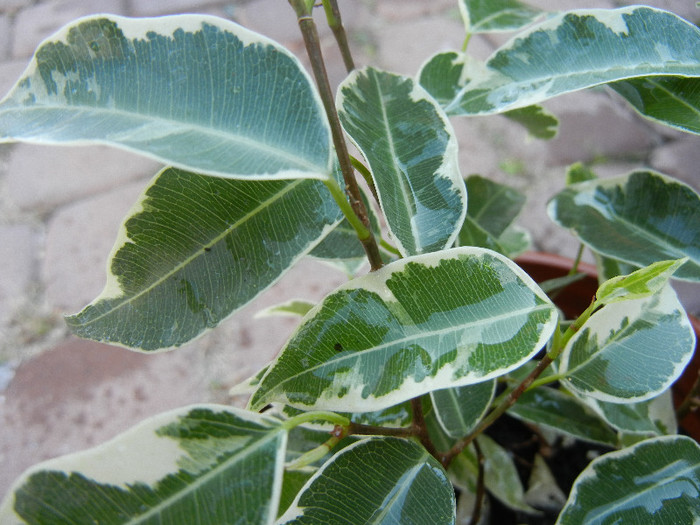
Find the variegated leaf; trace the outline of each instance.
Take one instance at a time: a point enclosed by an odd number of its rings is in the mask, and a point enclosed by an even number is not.
[[[561,226],[571,230],[586,244],[600,254],[637,266],[646,266],[655,262],[689,257],[687,261],[674,274],[675,278],[700,282],[700,195],[690,187],[669,177],[649,171],[636,171],[626,175],[607,179],[598,179],[569,186],[550,201],[547,210],[550,217]]]
[[[343,411],[374,411],[397,404],[433,390],[477,383],[506,373],[530,359],[549,339],[556,324],[556,309],[528,275],[510,260],[495,252],[478,248],[458,248],[437,253],[406,258],[341,286],[310,312],[265,376],[250,403],[255,410],[270,402],[277,401],[305,408],[312,407]]]
[[[451,124],[440,108],[425,90],[409,78],[373,69],[367,68],[352,73],[339,87],[337,103],[342,126],[367,160],[387,223],[400,251],[404,256],[436,251],[451,246],[456,237],[466,212],[466,191],[459,172],[457,153],[457,143]]]
[[[275,282],[297,261],[311,250],[341,219],[342,215],[322,182],[313,180],[247,181],[212,177],[167,168],[154,178],[124,222],[110,259],[106,286],[102,294],[83,310],[67,319],[69,326],[79,336],[147,351],[179,346],[215,326],[233,312],[242,307]]]
[[[619,451],[608,453],[594,460],[579,476],[575,482],[565,507],[557,521],[557,525],[600,525],[610,523],[636,523],[648,525],[689,524],[700,522],[700,447],[693,439],[683,436],[669,436],[650,439]]]
[[[543,13],[539,10],[516,0],[459,0],[459,7],[467,32],[471,34],[508,31],[516,30],[530,23]]]
[[[276,516],[281,487],[287,434],[279,421],[230,407],[203,404],[157,415],[99,447],[38,464],[22,476],[0,507],[0,522],[7,525],[45,525],[51,523],[106,523],[115,524],[154,523],[218,525],[225,523],[272,524]]]
[[[560,369],[565,385],[580,394],[604,401],[619,403],[639,402],[657,396],[670,386],[680,375],[693,354],[695,346],[695,334],[684,310],[672,289],[668,287],[651,297],[609,304],[593,314],[567,344],[562,355]]]
[[[485,414],[489,408],[495,392],[496,380],[491,380],[467,386],[438,390],[431,392],[432,405],[440,424],[447,435],[453,438],[460,438],[468,435]]]
[[[578,10],[556,15],[523,31],[499,49],[481,67],[455,53],[438,55],[426,63],[420,74],[421,82],[431,93],[438,92],[446,112],[451,115],[479,115],[499,113],[536,104],[556,96],[606,83],[651,76],[678,77],[700,77],[697,65],[700,61],[700,29],[672,13],[647,7],[633,6],[613,10],[603,9]],[[449,102],[444,98],[451,93],[455,94]],[[440,71],[449,73],[440,79]],[[427,86],[441,86],[434,90]]]
[[[411,441],[394,438],[368,438],[349,446],[334,456],[308,481],[286,513],[280,518],[279,523],[311,524],[316,523],[362,523],[383,524],[412,523],[418,525],[429,525],[454,524],[455,516],[454,491],[441,465],[421,446]]]
[[[197,14],[153,18],[131,19],[110,15],[98,15],[77,20],[47,39],[38,49],[30,65],[8,96],[0,104],[0,140],[61,144],[107,143],[146,155],[184,169],[227,177],[270,178],[327,178],[331,172],[330,132],[320,100],[303,66],[289,51],[272,41],[225,19]]]

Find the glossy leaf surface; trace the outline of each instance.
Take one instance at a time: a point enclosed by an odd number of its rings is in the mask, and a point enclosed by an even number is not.
[[[665,287],[674,272],[687,261],[687,258],[671,261],[659,261],[625,276],[617,276],[610,279],[601,284],[596,293],[596,301],[601,305],[633,299],[639,299],[653,295]]]
[[[617,437],[615,432],[599,418],[595,412],[576,399],[553,388],[541,387],[526,391],[521,395],[516,404],[508,410],[508,414],[533,424],[546,426],[585,441],[591,441],[611,445],[617,445]]]
[[[556,323],[556,310],[527,274],[508,259],[494,252],[477,248],[458,248],[434,254],[406,258],[340,287],[309,313],[262,381],[251,402],[254,410],[276,400],[300,407],[312,407],[343,411],[371,411],[391,406],[436,389],[478,383],[503,374],[525,362],[540,349],[549,338]]]
[[[518,29],[534,21],[542,12],[517,0],[460,0],[459,5],[460,11],[468,33],[474,34],[479,33],[509,31]]]
[[[24,474],[0,508],[0,521],[6,525],[23,523],[41,525],[70,523],[151,524],[166,523],[188,525],[195,523],[216,525],[238,522],[257,524],[271,524],[276,516],[282,478],[286,433],[277,420],[229,407],[205,405],[180,409],[153,417],[101,446],[40,464]]]
[[[625,433],[662,435],[675,433],[677,427],[670,389],[661,395],[649,400],[637,403],[627,403],[623,404],[606,402],[590,398],[586,398],[586,403],[599,413],[602,418],[615,428]]]
[[[565,507],[556,523],[560,525],[600,525],[610,523],[642,523],[650,525],[667,525],[673,523],[697,523],[700,518],[700,447],[692,439],[682,436],[669,436],[650,439],[619,451],[606,454],[594,460],[577,478]]]
[[[611,83],[610,87],[623,97],[642,115],[648,118],[690,133],[700,134],[700,79],[696,78],[672,77],[648,77]]]
[[[323,237],[343,217],[322,182],[309,180],[271,181],[245,181],[203,176],[168,167],[157,175],[125,220],[111,256],[106,286],[102,294],[81,312],[67,319],[69,326],[79,336],[148,351],[182,345],[217,324],[272,284]]]
[[[553,97],[602,84],[641,77],[660,76],[700,77],[697,65],[700,60],[700,29],[671,13],[647,7],[632,6],[613,10],[595,9],[573,11],[556,15],[523,31],[499,49],[481,66],[457,53],[441,53],[426,63],[420,74],[420,82],[432,94],[439,93],[440,101],[448,115],[480,115],[498,113],[539,103]],[[454,97],[448,102],[445,97],[451,93]]]
[[[491,380],[467,386],[438,390],[431,392],[432,405],[435,411],[438,421],[447,435],[453,438],[460,438],[468,435],[488,410],[495,392],[496,380]]]
[[[564,382],[567,387],[579,393],[604,401],[622,403],[643,401],[659,395],[677,379],[692,356],[695,348],[695,334],[684,310],[672,289],[668,287],[652,297],[609,304],[593,314],[567,344],[561,358],[560,373],[566,375]]]
[[[338,453],[317,472],[302,489],[297,498],[288,511],[280,518],[279,523],[309,524],[326,523],[355,523],[388,524],[407,523],[431,525],[453,524],[455,519],[455,504],[453,488],[440,464],[419,445],[411,441],[394,438],[372,438],[362,440]]]
[[[466,192],[459,171],[457,155],[457,142],[449,120],[428,93],[411,79],[370,68],[352,72],[340,86],[337,103],[342,126],[367,160],[387,223],[402,255],[413,255],[444,249],[453,243],[466,213]]]
[[[689,257],[688,261],[674,273],[675,278],[700,282],[700,195],[687,185],[657,173],[645,171],[636,171],[624,176],[575,184],[562,191],[551,200],[547,210],[550,217],[561,226],[571,230],[586,244],[601,254],[637,266],[646,266],[654,262]]]
[[[279,45],[232,22],[203,15],[182,15],[158,18],[130,19],[109,14],[80,19],[60,30],[41,45],[21,80],[0,104],[0,141],[22,141],[62,144],[102,143],[134,151],[184,169],[227,177],[274,178],[328,178],[331,155],[329,128],[319,99],[305,70],[294,56]]]

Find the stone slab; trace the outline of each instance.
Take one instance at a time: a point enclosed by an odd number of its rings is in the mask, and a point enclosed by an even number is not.
[[[650,166],[661,172],[677,178],[694,187],[696,191],[700,192],[700,137],[688,134],[685,134],[677,140],[671,141],[655,149],[652,154],[649,160]]]
[[[48,222],[45,247],[41,273],[45,284],[47,301],[51,307],[63,313],[75,313],[98,295],[104,287],[107,261],[123,219],[146,185],[146,182],[136,182],[62,208]]]
[[[18,12],[14,22],[14,38],[12,50],[13,58],[30,58],[33,54],[39,43],[52,34],[61,27],[74,19],[91,14],[102,13],[108,13],[120,15],[128,15],[123,0],[92,0],[88,2],[81,0],[55,0],[50,2],[45,2],[30,6]]]
[[[11,320],[16,309],[25,303],[29,292],[28,288],[36,276],[41,234],[37,227],[27,224],[0,225],[0,338],[7,322]]]
[[[6,170],[6,190],[9,201],[21,210],[45,213],[65,204],[138,180],[142,180],[152,177],[162,167],[159,163],[135,154],[106,146],[56,147],[26,144],[17,144],[11,151]]]

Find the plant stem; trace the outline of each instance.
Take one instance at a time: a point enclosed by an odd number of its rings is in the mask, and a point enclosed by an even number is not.
[[[697,409],[700,405],[700,370],[698,376],[686,397],[676,411],[676,416],[678,421],[682,420],[692,411]]]
[[[286,465],[286,468],[291,469],[299,469],[310,464],[314,463],[325,456],[339,442],[348,434],[348,428],[337,424],[331,433],[331,438],[319,446],[303,454],[293,461]]]
[[[413,418],[413,427],[421,443],[428,452],[437,459],[439,459],[439,455],[428,433],[423,411],[421,397],[417,397],[412,399],[411,398],[411,403]]]
[[[340,187],[334,179],[328,179],[323,181],[346,218],[355,231],[358,238],[361,242],[366,239],[371,235],[371,232],[357,216],[346,198],[344,193]]]
[[[318,34],[315,23],[311,15],[311,7],[303,0],[289,0],[297,15],[298,22],[305,44],[319,92],[330,126],[335,149],[346,186],[346,190],[352,209],[369,233],[368,237],[360,240],[370,263],[371,271],[377,270],[383,266],[378,246],[370,227],[369,216],[362,200],[360,190],[356,180],[338,115],[335,107],[333,94],[329,83],[321,50]]]
[[[478,469],[476,492],[476,501],[471,518],[470,525],[476,525],[480,522],[482,506],[485,495],[485,484],[484,480],[485,470],[484,466],[485,460],[482,450],[476,439],[472,443],[475,449],[477,459]]]
[[[346,33],[342,21],[339,9],[337,4],[337,0],[323,0],[324,9],[329,26],[333,33],[341,53],[346,69],[348,73],[355,69],[354,61],[349,47]]]
[[[399,437],[407,438],[416,436],[416,430],[412,427],[385,427],[361,424],[352,422],[348,429],[348,434],[361,435],[377,435]]]
[[[349,419],[341,415],[334,412],[320,411],[316,411],[314,412],[305,412],[288,419],[283,422],[283,426],[286,430],[290,430],[302,424],[317,421],[323,421],[333,423],[334,425],[346,428],[350,427],[351,423]]]

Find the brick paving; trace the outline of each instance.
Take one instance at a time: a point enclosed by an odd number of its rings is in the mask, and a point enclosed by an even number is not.
[[[121,220],[158,166],[152,161],[106,147],[58,148],[20,144],[0,146],[0,429],[0,497],[20,472],[35,462],[100,443],[149,415],[189,403],[207,401],[228,402],[227,388],[249,375],[274,356],[295,323],[285,319],[271,331],[268,320],[253,319],[257,308],[297,296],[317,300],[344,280],[344,275],[308,260],[267,293],[215,331],[176,352],[145,356],[70,337],[62,325],[61,314],[77,311],[100,292],[104,282],[104,267]],[[569,162],[606,159],[599,169],[603,175],[619,174],[644,165],[659,169],[700,188],[700,139],[642,121],[629,108],[605,91],[589,91],[556,99],[547,105],[561,117],[560,136],[549,142],[534,141],[499,117],[454,121],[460,140],[460,158],[463,174],[479,173],[513,185],[528,193],[529,204],[520,222],[532,232],[535,248],[572,256],[576,244],[548,221],[543,204],[562,187],[564,168]],[[0,0],[0,95],[4,95],[20,75],[38,43],[68,21],[92,13],[107,12],[128,16],[155,16],[196,11],[231,18],[286,45],[299,55],[303,50],[292,11],[284,0],[211,1],[177,0]],[[437,50],[460,47],[463,35],[455,0],[349,0],[340,2],[357,62],[413,75],[422,62]],[[653,5],[670,9],[694,21],[700,17],[694,0],[656,0]],[[344,75],[328,29],[321,29],[322,40],[331,61],[331,81],[337,85]],[[557,0],[556,8],[609,7],[623,3],[615,0]],[[482,59],[492,51],[499,38],[474,38],[469,49]],[[700,311],[698,287],[683,287],[681,293],[692,312]],[[530,3],[552,9],[554,0],[537,0]]]

